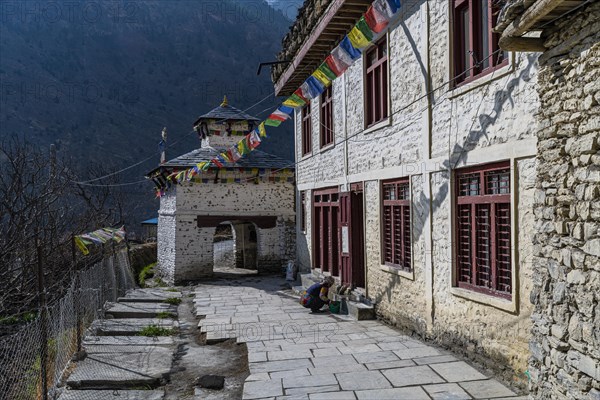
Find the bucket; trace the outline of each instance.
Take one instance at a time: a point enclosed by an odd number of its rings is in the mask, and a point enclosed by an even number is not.
[[[339,314],[340,310],[340,302],[338,301],[331,301],[329,305],[329,309],[331,313],[338,314]]]

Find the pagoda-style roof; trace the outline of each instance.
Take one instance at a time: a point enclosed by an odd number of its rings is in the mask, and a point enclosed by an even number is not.
[[[236,162],[230,163],[224,163],[224,168],[239,168],[250,169],[254,168],[267,169],[294,169],[294,164],[293,162],[277,156],[257,150],[256,149]],[[161,169],[172,170],[182,170],[191,168],[201,162],[209,162],[222,152],[222,149],[207,147],[197,149],[166,162],[148,173],[147,176],[151,176],[157,171]]]
[[[210,120],[233,121],[253,121],[257,122],[259,119],[248,114],[228,104],[226,97],[221,105],[217,107],[205,114],[200,116],[194,123],[194,127],[198,125],[202,120]]]

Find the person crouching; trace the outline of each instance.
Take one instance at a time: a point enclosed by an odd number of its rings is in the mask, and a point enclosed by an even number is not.
[[[334,283],[334,279],[331,277],[325,277],[322,282],[314,284],[307,289],[305,293],[301,296],[300,303],[306,308],[310,308],[313,313],[317,313],[322,312],[321,309],[323,306],[330,303],[328,296],[329,289]]]

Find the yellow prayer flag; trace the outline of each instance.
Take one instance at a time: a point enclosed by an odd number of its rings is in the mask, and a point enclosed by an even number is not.
[[[88,255],[89,253],[89,249],[88,251],[87,247],[80,237],[76,236],[75,235],[74,240],[76,245],[79,249],[84,255]]]
[[[355,26],[347,35],[353,47],[357,49],[361,49],[367,47],[370,43],[367,37]]]
[[[312,75],[313,76],[326,87],[330,85],[332,83],[331,82],[327,76],[320,70],[316,70]]]
[[[259,133],[261,137],[267,137],[266,129],[265,127],[265,123],[263,120],[259,126]]]
[[[300,107],[303,106],[299,103],[290,98],[288,98],[282,103],[285,107],[286,106],[294,108]]]

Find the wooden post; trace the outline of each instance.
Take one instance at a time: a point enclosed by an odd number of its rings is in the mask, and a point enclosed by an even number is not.
[[[46,304],[45,283],[43,271],[43,259],[42,250],[39,242],[39,238],[36,238],[37,254],[37,273],[38,295],[38,300],[40,312],[41,332],[40,355],[40,366],[42,389],[42,400],[48,400],[47,366],[48,362],[48,329]]]

